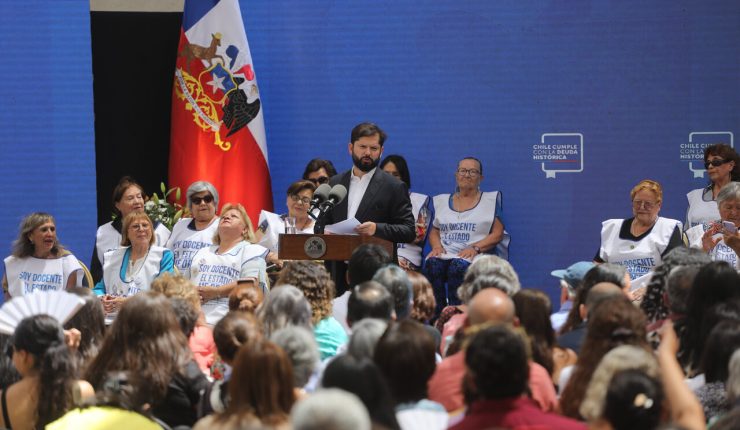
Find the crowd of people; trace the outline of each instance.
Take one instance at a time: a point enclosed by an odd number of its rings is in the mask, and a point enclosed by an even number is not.
[[[382,157],[385,134],[376,124],[362,123],[352,130],[349,146],[354,168],[339,175],[329,160],[310,160],[302,177],[287,188],[285,215],[262,210],[255,228],[241,204],[225,202],[219,211],[219,191],[205,180],[190,184],[186,193],[188,216],[169,229],[144,213],[145,191],[133,178],[123,177],[113,192],[115,219],[99,227],[90,270],[58,242],[54,217],[38,212],[24,218],[11,256],[5,259],[3,287],[6,300],[63,289],[82,298],[85,304],[66,322],[38,313],[22,319],[11,336],[0,335],[4,355],[0,359],[1,428],[71,428],[93,423],[103,428],[294,429],[594,428],[598,429],[731,428],[740,418],[740,182],[740,158],[729,145],[712,145],[704,153],[711,184],[690,192],[686,223],[658,216],[664,196],[659,183],[643,179],[631,190],[632,218],[604,220],[600,247],[592,261],[582,261],[552,273],[562,287],[558,310],[543,292],[523,286],[515,269],[507,262],[509,238],[501,215],[501,193],[480,190],[484,164],[474,157],[462,158],[455,172],[456,192],[431,197],[413,192],[407,163],[399,154]],[[316,221],[309,210],[315,190],[322,184],[344,184],[350,192],[327,216],[329,222],[357,218],[356,234],[385,238],[396,245],[392,254],[376,243],[357,247],[346,263],[280,259],[279,237],[286,232],[286,219],[297,233],[312,234]]]

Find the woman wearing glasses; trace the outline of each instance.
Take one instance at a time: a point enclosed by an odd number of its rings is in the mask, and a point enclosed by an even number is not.
[[[125,299],[140,292],[149,290],[152,281],[161,274],[166,272],[173,273],[173,253],[168,249],[155,245],[153,224],[148,216],[142,212],[131,212],[123,220],[123,225],[122,229],[125,233],[120,243],[120,247],[109,251],[105,253],[105,262],[103,268],[103,278],[94,288],[96,294],[101,296],[108,323],[112,322],[120,306]]]
[[[740,227],[740,182],[731,182],[722,188],[716,198],[716,204],[719,215],[712,223],[707,222],[694,226],[685,232],[691,247],[702,249],[710,255],[713,260],[726,261],[735,268],[740,269],[740,235],[737,231]],[[724,227],[723,222],[733,223],[735,229]]]
[[[187,273],[190,268],[192,258],[199,249],[211,246],[218,227],[218,217],[216,213],[218,205],[218,193],[213,185],[205,181],[197,181],[189,186],[186,193],[188,207],[193,218],[180,219],[173,227],[172,233],[166,245],[174,254],[174,264],[181,273]]]
[[[313,194],[316,188],[313,182],[305,180],[300,180],[291,184],[287,189],[286,206],[289,213],[280,215],[270,212],[262,210],[260,214],[258,227],[255,233],[257,243],[271,250],[267,258],[268,264],[275,264],[278,268],[282,268],[282,262],[278,258],[278,244],[279,234],[285,233],[285,226],[286,218],[295,218],[296,233],[313,234],[314,220],[309,216],[308,211]]]
[[[704,164],[711,182],[707,187],[693,190],[687,194],[688,206],[686,221],[683,229],[687,230],[702,223],[711,223],[720,218],[716,201],[718,194],[723,187],[732,181],[740,181],[740,157],[733,148],[725,144],[715,144],[705,148],[704,155]]]
[[[661,208],[663,194],[661,184],[651,180],[642,180],[631,191],[632,209],[633,217],[626,219],[612,219],[602,222],[601,239],[601,246],[594,260],[598,263],[604,262],[617,264],[625,266],[630,275],[633,292],[643,286],[648,277],[646,275],[662,262],[662,258],[675,247],[683,245],[680,221],[657,216]]]
[[[96,241],[90,268],[93,279],[97,282],[103,277],[104,256],[107,251],[121,247],[122,234],[122,221],[129,214],[133,212],[144,213],[145,194],[142,187],[132,177],[126,176],[121,178],[114,190],[112,198],[114,203],[113,210],[116,216],[114,220],[98,227]],[[170,232],[164,225],[157,222],[154,227],[155,243],[163,247],[169,238]]]
[[[462,282],[466,270],[476,256],[484,252],[492,251],[502,258],[507,258],[509,237],[500,218],[501,208],[501,195],[498,191],[488,192],[481,192],[479,187],[483,177],[482,164],[477,158],[467,157],[459,162],[455,175],[457,187],[455,194],[441,194],[433,198],[435,216],[429,238],[432,249],[428,255],[423,272],[432,284],[436,301],[437,313],[447,305],[459,305],[460,301],[457,295],[457,289]]]

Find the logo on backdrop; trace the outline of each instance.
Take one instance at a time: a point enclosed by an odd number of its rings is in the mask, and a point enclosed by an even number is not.
[[[247,125],[258,115],[260,108],[259,94],[251,64],[247,64],[236,71],[232,70],[240,52],[236,45],[230,45],[219,54],[218,50],[222,43],[222,33],[212,33],[209,47],[184,42],[177,58],[184,57],[185,68],[177,67],[175,91],[179,100],[187,100],[186,109],[193,111],[193,121],[204,131],[212,131],[214,135],[214,144],[224,151],[231,150],[231,142],[221,140],[221,125],[225,126],[228,131],[224,138],[229,137]],[[207,62],[208,67],[195,77],[191,73],[191,64],[195,61]],[[242,88],[243,84],[247,87],[246,91]]]
[[[546,178],[556,178],[556,173],[575,173],[582,172],[584,167],[583,148],[583,135],[580,133],[542,133],[540,144],[533,145],[532,157],[533,161],[540,162],[542,171],[545,172]]]
[[[704,156],[704,149],[708,146],[721,143],[726,144],[734,148],[734,136],[732,132],[726,131],[718,131],[714,132],[690,132],[688,142],[680,144],[680,161],[688,161],[688,168],[693,174],[693,178],[703,178],[705,174],[706,170],[703,166]]]

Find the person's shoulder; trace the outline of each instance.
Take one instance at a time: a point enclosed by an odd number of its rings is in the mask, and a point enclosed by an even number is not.
[[[339,184],[343,182],[349,182],[349,178],[350,176],[351,170],[347,170],[342,172],[338,173],[330,178],[328,183],[332,186]]]

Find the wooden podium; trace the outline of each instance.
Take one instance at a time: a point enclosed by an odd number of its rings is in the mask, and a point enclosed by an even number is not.
[[[342,261],[349,260],[352,253],[359,246],[370,243],[379,245],[386,249],[389,255],[393,255],[394,247],[393,242],[371,236],[326,234],[280,234],[278,258],[282,260],[311,260]]]

